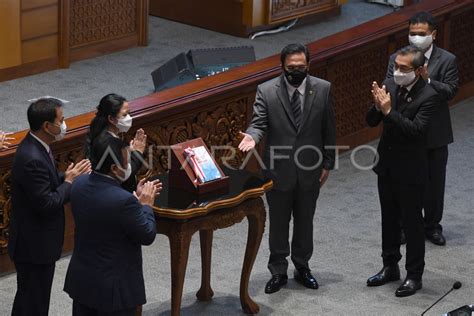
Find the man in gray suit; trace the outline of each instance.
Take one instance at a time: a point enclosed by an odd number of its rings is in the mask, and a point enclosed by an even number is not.
[[[437,23],[431,14],[427,12],[419,12],[409,19],[409,42],[423,51],[425,58],[425,63],[421,76],[440,96],[439,101],[433,114],[427,134],[429,177],[426,187],[423,205],[424,215],[425,235],[434,245],[445,245],[446,241],[442,233],[442,227],[440,223],[443,215],[446,172],[446,168],[448,157],[448,144],[453,143],[453,136],[448,101],[454,98],[459,86],[458,72],[455,55],[436,46],[433,42],[436,38],[437,32]],[[393,54],[390,59],[386,78],[393,78],[393,70],[396,54]]]
[[[311,274],[308,263],[313,251],[313,218],[320,189],[327,179],[330,171],[334,167],[335,151],[335,121],[331,98],[331,84],[321,79],[308,75],[309,61],[309,51],[303,44],[290,44],[281,51],[282,75],[260,85],[257,90],[253,116],[250,124],[238,148],[245,152],[253,149],[266,133],[263,174],[273,180],[274,186],[266,195],[269,206],[270,226],[269,244],[270,248],[270,256],[268,264],[272,277],[265,287],[265,293],[270,294],[278,291],[287,281],[288,255],[290,255],[289,234],[289,222],[293,215],[293,236],[291,246],[291,259],[296,269],[294,275],[296,280],[308,288],[318,289],[318,282]]]

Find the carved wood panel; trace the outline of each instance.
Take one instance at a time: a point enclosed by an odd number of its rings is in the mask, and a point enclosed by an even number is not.
[[[473,38],[474,22],[474,8],[473,8],[456,16],[451,19],[450,34],[450,46],[448,50],[457,56],[457,61],[461,85],[474,81],[474,64],[472,61],[472,56],[474,56],[474,42]]]
[[[5,170],[0,173],[0,254],[6,253],[7,249],[8,241],[8,236],[9,216],[11,208],[11,201],[10,197],[11,189],[10,179],[11,171],[9,170]]]
[[[269,21],[274,22],[278,20],[286,19],[286,20],[302,15],[307,15],[316,13],[316,12],[325,10],[332,6],[335,7],[337,6],[337,1],[333,0],[270,0],[270,12]]]
[[[69,39],[71,48],[121,37],[137,33],[137,0],[71,0],[70,21],[70,34]]]
[[[436,45],[442,48],[446,49],[450,50],[444,46],[445,35],[445,30],[444,32],[445,21],[441,21],[437,20],[438,27],[436,33],[436,38],[434,42],[435,44]]]
[[[336,122],[336,136],[339,137],[350,135],[367,127],[365,119],[366,112],[372,101],[370,91],[372,83],[374,80],[380,83],[385,77],[388,60],[387,55],[387,45],[380,45],[361,52],[333,62],[329,65],[327,71],[329,80],[332,84],[332,89],[334,100],[334,106]]]
[[[248,112],[255,97],[253,93],[252,95],[245,95],[208,107],[202,111],[191,113],[187,116],[165,122],[152,126],[148,126],[144,127],[145,131],[148,136],[149,148],[148,153],[145,154],[147,163],[151,164],[147,173],[149,175],[155,174],[165,171],[170,167],[168,166],[170,151],[161,147],[179,143],[194,138],[201,137],[210,149],[214,146],[230,146],[236,149],[240,140],[239,135],[239,131],[244,131],[248,124],[247,120]],[[227,150],[217,148],[214,153],[217,162],[221,162],[224,156],[227,163],[236,167],[243,161],[244,156],[238,149],[234,152]],[[226,159],[235,154],[234,159]]]
[[[394,53],[398,50],[408,45],[409,45],[409,41],[408,36],[409,32],[408,29],[407,29],[397,34],[395,41],[395,48],[393,52],[390,52],[390,54]]]

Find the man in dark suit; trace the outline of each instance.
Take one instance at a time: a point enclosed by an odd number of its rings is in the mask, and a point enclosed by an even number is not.
[[[435,245],[446,245],[446,240],[442,233],[442,227],[440,223],[443,216],[446,172],[446,168],[448,157],[448,144],[453,143],[453,134],[448,103],[456,94],[459,84],[458,71],[456,63],[456,57],[451,53],[436,46],[433,42],[436,38],[437,28],[436,21],[429,12],[420,12],[412,17],[409,21],[409,42],[423,51],[425,58],[425,64],[422,70],[421,75],[428,84],[437,91],[440,97],[427,134],[429,176],[423,205],[424,209],[424,221],[426,237]],[[394,54],[390,59],[386,79],[393,77]]]
[[[61,102],[52,98],[38,100],[29,106],[27,114],[30,127],[30,131],[18,147],[12,169],[12,210],[10,226],[9,252],[10,258],[14,261],[17,272],[17,290],[11,315],[48,315],[50,296],[56,261],[60,258],[62,248],[64,232],[64,209],[63,205],[69,201],[71,184],[77,176],[90,171],[90,164],[88,160],[83,160],[76,165],[71,164],[65,173],[58,173],[55,161],[49,145],[65,136],[66,130]]]
[[[265,167],[263,171],[266,176],[273,180],[274,186],[266,195],[269,206],[270,226],[269,244],[271,249],[268,267],[273,276],[264,288],[266,293],[274,293],[287,283],[287,273],[288,263],[286,257],[290,255],[289,234],[289,223],[293,215],[293,235],[291,247],[291,258],[295,267],[295,279],[308,288],[318,289],[317,280],[312,276],[308,263],[313,253],[313,221],[318,195],[329,174],[329,170],[334,167],[335,151],[330,147],[335,145],[335,121],[331,97],[331,84],[321,79],[308,75],[309,61],[309,53],[307,48],[300,44],[291,44],[284,48],[281,53],[282,75],[260,85],[257,90],[252,120],[239,146],[239,150],[246,151],[254,149],[256,143],[259,143],[266,133],[264,160]]]
[[[422,212],[423,194],[428,175],[428,161],[426,151],[427,143],[426,136],[431,118],[439,101],[437,92],[421,78],[424,61],[423,52],[413,45],[402,49],[396,54],[394,78],[386,79],[381,89],[375,81],[371,87],[375,105],[370,108],[367,114],[368,125],[374,127],[383,122],[383,132],[378,147],[378,157],[374,170],[378,176],[378,188],[382,214],[382,247],[383,269],[367,281],[367,286],[378,286],[401,279],[398,262],[401,258],[399,236],[401,221],[407,239],[406,256],[407,277],[394,294],[399,297],[412,295],[422,288],[422,276],[424,269],[424,256],[425,250]]]
[[[111,315],[118,316],[134,315],[136,308],[146,302],[145,287],[143,278],[141,245],[150,245],[154,240],[157,232],[155,218],[152,208],[156,196],[161,189],[161,185],[158,181],[145,183],[141,181],[133,195],[120,186],[130,175],[130,155],[127,144],[115,137],[102,137],[96,139],[92,147],[92,159],[98,162],[92,174],[79,177],[73,185],[71,192],[71,205],[75,223],[75,246],[66,277],[64,289],[73,300],[73,316]]]

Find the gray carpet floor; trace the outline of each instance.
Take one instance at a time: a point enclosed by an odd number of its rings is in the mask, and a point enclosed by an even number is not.
[[[63,69],[0,83],[0,130],[16,131],[28,128],[26,118],[27,100],[47,95],[52,95],[70,101],[65,108],[65,116],[69,117],[94,110],[101,97],[112,92],[118,93],[130,100],[153,92],[153,84],[150,73],[181,52],[186,52],[190,49],[217,47],[230,47],[244,45],[254,45],[257,59],[279,53],[284,44],[295,42],[308,43],[394,11],[390,6],[367,3],[362,0],[352,0],[343,6],[341,15],[313,24],[297,26],[288,32],[258,38],[254,40],[236,37],[153,17],[149,21],[149,46],[136,48],[96,58],[73,63],[69,69]]]
[[[407,298],[396,298],[393,293],[400,283],[396,282],[377,288],[368,288],[365,284],[367,278],[381,268],[381,234],[380,213],[375,176],[372,171],[363,171],[355,168],[351,162],[351,153],[341,154],[339,169],[332,172],[319,198],[314,224],[314,252],[310,265],[320,284],[320,289],[315,291],[304,288],[290,278],[288,285],[279,292],[271,295],[264,294],[264,286],[270,275],[266,267],[269,253],[268,246],[268,223],[250,280],[250,294],[261,306],[261,315],[418,315],[453,285],[454,280],[462,281],[463,286],[430,311],[427,315],[438,315],[466,304],[474,304],[474,231],[472,225],[474,199],[472,159],[474,152],[474,97],[455,106],[451,111],[455,135],[455,143],[449,146],[450,156],[448,165],[444,223],[447,246],[441,247],[426,243],[426,268],[423,281],[425,287],[415,295]],[[192,239],[182,304],[182,315],[242,315],[239,300],[239,281],[247,234],[246,221],[227,229],[215,231],[212,264],[212,284],[215,294],[211,302],[198,302],[194,296],[200,285],[200,264],[199,239],[197,233]],[[144,273],[148,302],[144,307],[144,316],[168,315],[170,311],[170,265],[169,244],[166,237],[159,235],[151,246],[143,248]],[[57,264],[51,301],[51,315],[71,315],[72,300],[62,290],[69,257],[64,257]],[[6,315],[10,312],[16,288],[16,278],[14,274],[0,278],[0,315]],[[360,165],[369,166],[374,154],[369,150],[361,150],[355,156],[355,161]],[[290,277],[293,271],[290,263]]]

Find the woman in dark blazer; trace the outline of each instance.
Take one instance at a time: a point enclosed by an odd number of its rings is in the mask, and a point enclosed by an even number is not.
[[[127,100],[122,96],[115,94],[108,94],[101,99],[97,108],[96,117],[91,121],[90,130],[86,139],[85,156],[90,159],[94,170],[98,162],[91,159],[91,149],[95,139],[101,137],[108,137],[123,138],[124,133],[128,132],[132,124],[132,118],[129,113],[129,106]],[[124,189],[130,192],[136,191],[137,185],[137,174],[142,166],[143,158],[143,153],[145,149],[147,136],[141,128],[136,133],[134,139],[130,142],[131,154],[131,174],[129,178],[121,184]]]

